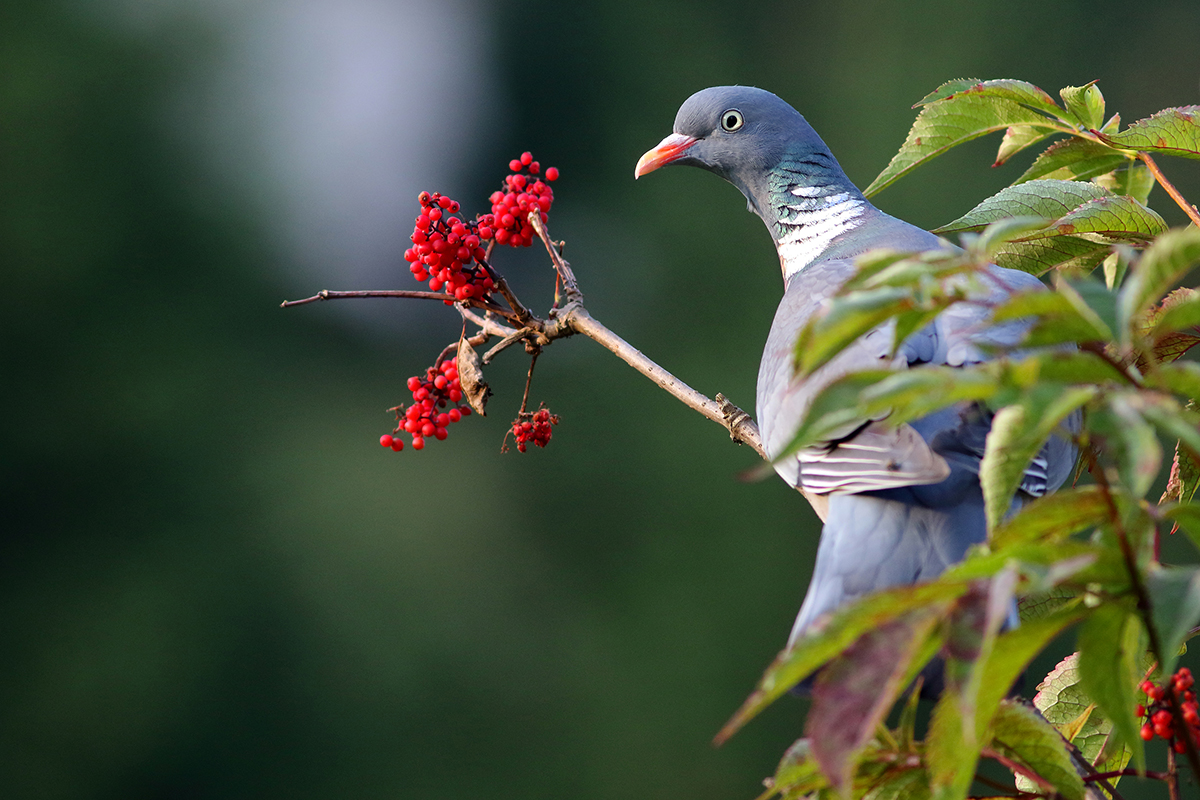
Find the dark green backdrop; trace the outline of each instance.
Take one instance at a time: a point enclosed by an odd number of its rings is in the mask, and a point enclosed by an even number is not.
[[[494,414],[455,427],[450,441],[395,455],[376,445],[405,381],[458,334],[451,312],[385,336],[353,325],[328,305],[283,311],[276,306],[296,285],[246,190],[216,182],[164,113],[181,82],[225,58],[225,39],[184,4],[151,35],[96,22],[71,3],[9,0],[0,5],[0,356],[3,366],[0,525],[0,796],[15,798],[538,798],[750,798],[799,729],[803,705],[785,700],[719,751],[707,743],[782,644],[808,579],[819,526],[802,501],[777,482],[738,483],[754,456],[586,339],[559,343],[540,361],[534,393],[563,417],[547,451],[499,454],[500,439],[519,399],[526,361],[513,351],[492,368]],[[1192,0],[1131,5],[1117,2],[600,2],[537,0],[488,7],[502,121],[471,148],[444,152],[479,207],[510,156],[527,148],[563,170],[551,230],[565,240],[593,313],[692,385],[751,407],[757,359],[781,287],[769,239],[735,190],[701,171],[667,171],[633,184],[633,163],[665,134],[682,99],[705,85],[746,82],[774,90],[804,112],[860,186],[876,175],[905,137],[917,98],[953,76],[1026,78],[1050,90],[1095,79],[1127,122],[1166,106],[1200,102],[1200,7]],[[1027,160],[991,171],[992,138],[921,170],[878,198],[884,210],[930,228],[956,216],[1019,174]],[[517,287],[544,304],[549,273],[540,260],[509,261]],[[1200,198],[1197,164],[1162,160],[1192,199]],[[353,288],[331,262],[314,289]],[[1183,220],[1158,191],[1150,199],[1175,225]],[[396,253],[395,287],[414,288]]]

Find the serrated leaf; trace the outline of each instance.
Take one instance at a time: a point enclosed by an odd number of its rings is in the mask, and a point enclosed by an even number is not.
[[[1002,702],[993,722],[993,747],[1028,767],[1047,782],[1064,800],[1084,800],[1084,784],[1075,770],[1070,757],[1058,732],[1032,709],[1013,701]],[[1017,789],[1024,791],[1036,791],[1038,787],[1017,775]]]
[[[984,135],[1016,125],[1046,123],[1047,117],[1013,100],[999,96],[974,93],[963,93],[925,105],[915,121],[904,143],[888,165],[863,193],[871,197],[920,165],[956,146]]]
[[[1143,627],[1137,615],[1115,604],[1107,604],[1095,609],[1080,629],[1078,639],[1079,657],[1078,664],[1080,685],[1085,694],[1098,706],[1102,714],[1111,721],[1121,741],[1133,751],[1133,757],[1139,768],[1144,770],[1145,760],[1143,743],[1138,733],[1139,724],[1135,714],[1135,688],[1141,678],[1139,665],[1145,650]]]
[[[1085,235],[1098,236],[1110,241],[1125,240],[1144,242],[1167,230],[1166,222],[1155,212],[1131,198],[1116,196],[1106,196],[1087,201],[1055,221],[1042,230],[1027,235],[1022,241],[1029,241],[1053,236],[1070,235]]]
[[[1184,287],[1170,292],[1159,306],[1151,311],[1148,317],[1149,336],[1154,339],[1158,339],[1171,332],[1194,328],[1194,333],[1200,333],[1200,294],[1195,289]]]
[[[1103,260],[1110,253],[1110,245],[1090,241],[1074,236],[1060,236],[1047,239],[1025,242],[1009,242],[998,248],[994,255],[994,260],[997,265],[1030,273],[1036,275],[1041,275],[1052,269],[1088,272]]]
[[[1158,299],[1176,287],[1181,278],[1200,261],[1200,229],[1192,227],[1167,231],[1152,243],[1133,267],[1117,298],[1117,319],[1122,331],[1122,342],[1127,344],[1139,331],[1136,322]]]
[[[1060,131],[1054,128],[1036,125],[1014,125],[1005,130],[993,167],[1001,166],[1017,153],[1031,146]]]
[[[1073,653],[1061,661],[1038,686],[1032,702],[1042,715],[1079,749],[1082,755],[1102,773],[1123,770],[1132,756],[1130,748],[1112,741],[1113,724],[1081,689],[1077,653]],[[1115,786],[1119,780],[1117,776],[1108,780]]]
[[[1112,134],[1097,134],[1105,141],[1116,146],[1140,151],[1165,153],[1188,158],[1200,158],[1200,106],[1193,105],[1164,109],[1147,118],[1134,122],[1124,131]]]
[[[1156,565],[1151,568],[1146,576],[1146,589],[1150,597],[1152,622],[1158,634],[1161,650],[1160,674],[1169,675],[1173,673],[1183,644],[1189,636],[1191,629],[1200,623],[1200,569],[1193,567],[1165,567]]]
[[[912,106],[916,108],[961,97],[993,97],[1011,101],[1034,108],[1058,118],[1063,112],[1048,93],[1036,86],[1027,82],[1013,79],[995,79],[983,81],[976,79],[967,78],[950,80]]]
[[[1037,179],[1085,180],[1110,172],[1129,160],[1129,156],[1094,140],[1077,137],[1073,137],[1052,143],[1012,185],[1016,185]]]
[[[1103,96],[1094,81],[1081,87],[1065,87],[1060,90],[1060,96],[1063,100],[1067,111],[1077,119],[1083,127],[1090,129],[1098,128],[1103,124],[1105,104]]]
[[[980,230],[990,223],[1013,216],[1028,216],[1045,218],[1048,222],[1060,219],[1089,201],[1113,196],[1107,190],[1088,182],[1042,179],[1007,187],[996,194],[984,200],[960,218],[933,230],[934,233],[942,234]]]
[[[1097,389],[1089,386],[1069,387],[1042,384],[1030,391],[1019,404],[1005,407],[996,414],[986,441],[986,451],[980,465],[980,481],[983,489],[989,530],[994,530],[1006,513],[1026,468],[1047,437],[1066,417],[1096,395]]]
[[[780,653],[764,674],[755,691],[716,736],[714,741],[720,745],[769,704],[842,652],[865,633],[918,608],[944,609],[967,590],[967,582],[943,578],[933,582],[894,588],[874,593],[847,604],[812,626],[787,649]]]
[[[1100,524],[1107,520],[1108,506],[1103,494],[1097,486],[1091,485],[1062,490],[1035,500],[1025,506],[1016,514],[1003,522],[991,533],[990,544],[994,549],[999,550],[1012,546],[1038,541],[1056,541],[1086,528]]]
[[[939,614],[928,609],[917,609],[867,631],[820,672],[813,686],[812,703],[806,719],[805,730],[813,756],[834,788],[840,792],[849,787],[862,751],[904,688],[902,681],[908,671],[909,664],[938,620]]]
[[[1149,195],[1155,184],[1155,179],[1146,166],[1140,162],[1131,162],[1126,165],[1092,178],[1092,182],[1118,195],[1131,197],[1144,205],[1148,200]]]

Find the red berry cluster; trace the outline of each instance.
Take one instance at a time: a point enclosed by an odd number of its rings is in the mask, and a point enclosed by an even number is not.
[[[410,270],[418,281],[427,282],[431,291],[446,291],[460,301],[485,295],[493,288],[493,279],[484,264],[485,250],[481,242],[494,236],[492,229],[478,221],[465,221],[455,216],[460,207],[458,202],[437,193],[422,192],[418,197],[422,210],[416,221],[411,240],[415,246],[405,251],[404,257],[411,265]]]
[[[489,198],[492,205],[492,214],[481,216],[481,222],[493,228],[495,241],[515,247],[531,245],[536,234],[526,218],[531,211],[539,210],[543,223],[547,221],[553,198],[553,192],[548,184],[558,178],[558,169],[553,167],[547,168],[544,173],[545,182],[540,179],[541,169],[539,162],[533,160],[531,153],[525,151],[518,159],[514,159],[508,164],[512,173],[506,177],[504,188],[493,193]]]
[[[1185,667],[1178,670],[1170,679],[1170,688],[1179,703],[1186,730],[1182,731],[1176,727],[1167,688],[1158,686],[1148,680],[1143,681],[1140,687],[1147,697],[1147,706],[1137,705],[1137,716],[1147,718],[1140,731],[1142,740],[1149,741],[1157,735],[1167,741],[1177,754],[1186,751],[1185,736],[1195,745],[1200,745],[1200,707],[1192,690],[1194,682],[1190,669]]]
[[[543,407],[533,414],[526,412],[519,415],[518,419],[514,421],[511,431],[517,442],[517,449],[521,452],[525,452],[529,441],[544,449],[552,437],[552,425],[558,424],[560,418]]]
[[[445,360],[437,366],[428,368],[424,377],[413,376],[408,379],[407,386],[412,393],[413,403],[406,408],[399,406],[394,409],[397,415],[397,425],[392,434],[386,434],[380,437],[380,445],[398,452],[405,446],[399,435],[403,431],[411,434],[411,445],[416,450],[424,449],[426,438],[433,437],[439,440],[446,439],[448,425],[470,415],[472,410],[467,406],[460,405],[463,395],[456,366],[453,360]],[[455,405],[444,411],[450,403]]]

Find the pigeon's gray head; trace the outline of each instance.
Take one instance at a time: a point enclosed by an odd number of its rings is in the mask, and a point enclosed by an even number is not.
[[[770,194],[772,186],[771,175],[786,163],[793,173],[811,169],[813,178],[823,184],[849,182],[824,143],[799,113],[776,95],[755,87],[723,86],[701,90],[687,99],[678,111],[672,133],[656,147],[643,155],[635,168],[635,178],[667,165],[688,165],[701,167],[723,177],[741,190],[754,210],[770,225],[774,222]]]

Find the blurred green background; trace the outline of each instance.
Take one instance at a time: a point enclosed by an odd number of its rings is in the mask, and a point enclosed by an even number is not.
[[[0,556],[0,795],[7,798],[470,797],[751,798],[799,729],[804,705],[784,700],[718,751],[708,742],[783,643],[809,576],[819,527],[800,497],[777,482],[739,483],[754,456],[586,339],[559,343],[539,363],[533,395],[563,417],[548,450],[501,455],[499,443],[519,403],[527,360],[512,350],[491,367],[492,414],[453,427],[450,440],[396,455],[377,446],[405,383],[459,333],[454,313],[419,302],[351,301],[281,311],[277,303],[324,288],[416,288],[400,258],[420,189],[443,190],[479,211],[510,158],[525,149],[562,170],[550,229],[564,240],[593,314],[696,388],[752,407],[756,363],[781,288],[770,240],[734,189],[697,170],[669,170],[633,184],[633,163],[668,132],[680,102],[701,87],[738,82],[769,88],[794,104],[822,134],[852,178],[865,186],[902,142],[919,98],[950,77],[1016,77],[1054,90],[1095,79],[1127,123],[1165,106],[1200,103],[1200,4],[1179,2],[907,2],[418,2],[5,0],[0,5],[0,261],[6,298],[0,329],[4,376]],[[993,171],[994,136],[927,166],[877,198],[882,209],[928,228],[950,220],[1021,173],[1030,156]],[[553,284],[537,254],[504,253],[499,265],[525,297],[544,309]],[[1200,199],[1196,162],[1159,160],[1188,196]],[[1150,200],[1174,225],[1184,219],[1157,189]]]

